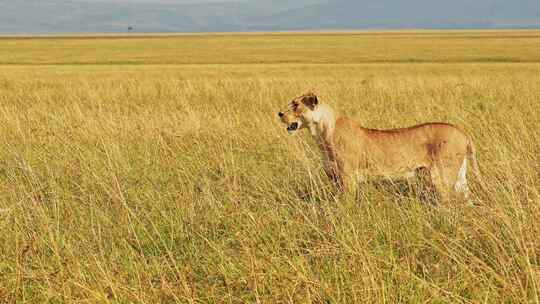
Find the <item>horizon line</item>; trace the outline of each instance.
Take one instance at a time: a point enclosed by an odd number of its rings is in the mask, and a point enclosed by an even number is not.
[[[307,34],[337,34],[388,34],[411,33],[430,33],[469,32],[529,32],[540,31],[540,25],[532,27],[476,27],[434,28],[381,28],[347,29],[287,30],[265,31],[212,31],[206,32],[188,31],[184,32],[180,31],[172,31],[110,32],[18,32],[12,33],[8,32],[4,33],[0,32],[0,38],[17,38],[21,39],[28,38],[106,38],[154,37],[194,36],[219,36],[224,35],[229,36],[240,35],[238,36],[263,35],[284,35]]]

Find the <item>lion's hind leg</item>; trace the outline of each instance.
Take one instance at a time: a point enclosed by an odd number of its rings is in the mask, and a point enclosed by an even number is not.
[[[439,197],[442,202],[448,201],[457,194],[463,195],[468,192],[468,187],[466,179],[461,176],[467,171],[462,170],[462,161],[448,161],[446,162],[438,162],[430,169],[430,175]]]

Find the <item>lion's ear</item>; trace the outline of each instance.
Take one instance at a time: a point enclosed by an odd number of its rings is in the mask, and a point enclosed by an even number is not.
[[[312,110],[314,110],[318,104],[319,102],[317,95],[313,94],[309,94],[305,96],[302,101],[306,106]]]

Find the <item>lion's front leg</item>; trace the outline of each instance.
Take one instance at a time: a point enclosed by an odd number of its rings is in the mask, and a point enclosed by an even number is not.
[[[342,169],[339,165],[337,161],[325,161],[324,168],[324,170],[326,174],[330,181],[334,184],[337,189],[341,191],[345,191],[344,175],[342,171]]]
[[[363,178],[352,168],[336,161],[331,162],[327,162],[325,167],[325,171],[330,180],[334,183],[336,187],[340,192],[345,193],[356,194],[359,189],[360,183],[364,182],[365,179]]]
[[[341,179],[340,177],[339,170],[339,169],[336,163],[335,162],[327,161],[326,161],[324,165],[324,170],[328,178],[334,183],[339,183]]]

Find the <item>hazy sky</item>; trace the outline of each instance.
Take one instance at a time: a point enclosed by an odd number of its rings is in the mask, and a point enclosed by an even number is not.
[[[122,32],[131,26],[135,31],[144,32],[250,31],[339,29],[408,28],[485,28],[516,27],[533,28],[540,27],[540,0],[294,0],[102,0],[0,0],[0,33],[50,33],[73,32]]]

